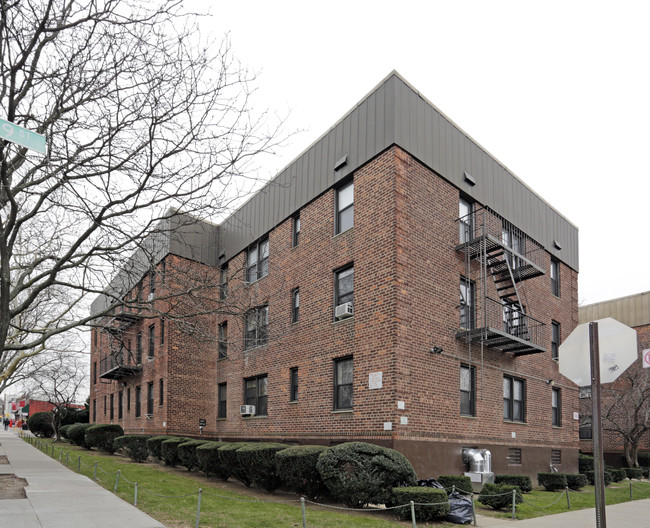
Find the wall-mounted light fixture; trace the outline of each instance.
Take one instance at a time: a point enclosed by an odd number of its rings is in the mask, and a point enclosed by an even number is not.
[[[430,349],[430,352],[436,354],[440,354],[444,351],[443,350],[442,348],[438,346],[434,346],[434,347]]]

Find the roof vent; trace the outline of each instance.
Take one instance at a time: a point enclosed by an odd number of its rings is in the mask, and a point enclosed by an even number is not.
[[[472,186],[475,186],[477,182],[475,178],[468,173],[466,172],[464,172],[464,178],[465,182]]]
[[[334,171],[337,171],[341,168],[347,164],[347,155],[345,155],[339,159],[335,164],[334,167]]]
[[[555,249],[561,250],[562,248],[561,244],[556,240],[553,241],[553,247],[554,245]]]

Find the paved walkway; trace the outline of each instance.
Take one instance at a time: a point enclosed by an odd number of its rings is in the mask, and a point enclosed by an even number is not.
[[[76,473],[19,438],[16,432],[0,430],[0,454],[7,457],[9,464],[0,464],[0,474],[13,474],[27,480],[28,485],[25,489],[27,498],[19,499],[0,500],[0,526],[10,528],[80,528],[84,527],[103,528],[164,528],[163,525],[86,477]]]

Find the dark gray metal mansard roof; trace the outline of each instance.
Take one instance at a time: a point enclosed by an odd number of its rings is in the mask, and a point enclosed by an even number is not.
[[[221,224],[219,250],[228,260],[328,189],[390,146],[398,145],[476,201],[491,208],[543,245],[548,251],[573,269],[578,270],[578,229],[536,194],[405,81],[397,72],[393,72],[334,126],[282,171],[268,184]],[[335,171],[335,164],[346,155],[347,164]],[[477,182],[472,186],[465,180],[466,172]]]

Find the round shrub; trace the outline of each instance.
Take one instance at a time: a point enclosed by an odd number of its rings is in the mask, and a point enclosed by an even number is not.
[[[416,521],[424,522],[444,519],[444,518],[450,511],[450,504],[445,490],[441,489],[415,486],[417,487],[397,487],[393,489],[395,505],[400,505],[409,504],[412,500],[416,505],[414,506]],[[395,509],[400,519],[405,520],[411,520],[411,508],[409,507]]]
[[[546,491],[552,491],[563,490],[567,487],[567,482],[566,475],[562,473],[548,473],[542,472],[537,475],[538,484],[544,487]]]
[[[612,475],[610,471],[605,469],[604,474],[604,485],[607,486],[612,483]],[[595,485],[595,472],[593,471],[587,471],[585,474],[588,480],[590,485]]]
[[[178,457],[181,465],[183,465],[188,471],[192,471],[192,469],[198,465],[198,462],[196,454],[196,450],[198,446],[202,445],[207,442],[203,440],[191,440],[178,445],[177,450]]]
[[[117,448],[112,441],[117,437],[125,435],[122,427],[116,424],[98,424],[90,426],[85,432],[85,441],[88,447],[94,447],[103,452],[111,454],[115,452]]]
[[[506,484],[500,484],[486,483],[483,487],[479,496],[478,500],[484,505],[492,508],[498,510],[508,507],[512,507],[512,491],[516,490],[515,499],[515,503],[518,504],[524,502],[518,487]]]
[[[642,467],[643,477],[647,479],[650,478],[650,467]]]
[[[522,493],[527,493],[532,491],[532,481],[528,475],[507,475],[495,475],[495,484],[507,484],[511,485],[518,486]]]
[[[50,412],[36,412],[28,418],[28,428],[36,437],[43,438],[51,438],[54,434],[54,429],[52,424],[53,420],[53,414]]]
[[[221,465],[228,474],[237,479],[247,487],[249,487],[252,481],[250,476],[240,464],[237,455],[237,450],[250,444],[247,442],[232,442],[234,443],[229,443],[218,449]]]
[[[87,423],[78,423],[72,425],[67,431],[68,437],[71,442],[78,446],[88,449],[91,447],[87,445],[85,438],[86,430],[93,426],[93,424]]]
[[[627,478],[627,474],[625,470],[626,469],[613,469],[609,470],[612,475],[612,478],[614,482],[619,482]]]
[[[218,449],[227,444],[223,442],[208,442],[196,447],[197,465],[202,472],[208,477],[216,477],[226,481],[230,475],[221,464]]]
[[[287,448],[286,444],[274,443],[261,443],[251,444],[242,447],[235,451],[240,466],[250,477],[252,482],[258,487],[270,492],[275,491],[282,483],[280,478],[276,471],[275,454]]]
[[[275,457],[277,474],[288,489],[303,494],[311,499],[315,499],[321,495],[326,489],[316,465],[319,455],[328,449],[326,446],[313,445],[315,446],[305,445],[303,446],[292,446],[276,453]]]
[[[627,478],[630,479],[641,479],[643,475],[643,470],[640,468],[623,468],[626,473]]]
[[[587,485],[588,481],[587,476],[583,474],[566,474],[567,485],[570,489],[575,490],[579,490]]]
[[[75,424],[66,424],[68,425],[64,425],[59,428],[59,432],[62,438],[67,439],[69,439],[67,433],[70,427]]]
[[[151,437],[142,435],[123,435],[125,436],[116,437],[113,441],[115,448],[123,450],[125,453],[132,461],[140,463],[144,462],[148,459],[149,453],[147,445],[147,440]]]
[[[582,454],[579,454],[579,473],[586,474],[587,471],[594,471],[594,457]]]
[[[468,476],[462,475],[441,475],[437,480],[446,490],[448,494],[452,493],[454,488],[468,493],[472,493],[473,491],[471,480]]]
[[[416,486],[416,475],[410,462],[400,453],[392,449],[361,442],[349,442],[334,446],[322,453],[318,459],[317,468],[328,490],[335,499],[351,507],[361,507],[366,503],[380,504],[391,503],[394,499],[392,492],[394,487]]]
[[[164,435],[156,436],[150,438],[146,441],[147,447],[151,456],[157,458],[158,460],[162,460],[162,456],[161,447],[162,442],[172,437]]]
[[[161,454],[162,458],[166,465],[173,466],[177,465],[180,461],[178,453],[178,446],[183,443],[193,440],[189,438],[179,437],[173,437],[169,437],[161,443]]]

